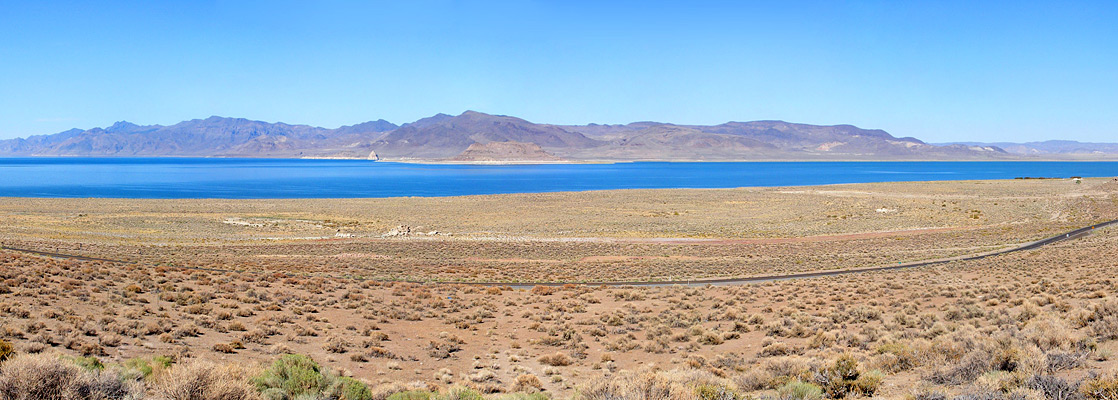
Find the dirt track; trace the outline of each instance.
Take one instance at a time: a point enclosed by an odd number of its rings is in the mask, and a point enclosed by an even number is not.
[[[769,275],[735,278],[702,279],[692,280],[596,282],[533,282],[529,283],[501,282],[444,282],[477,286],[508,286],[516,288],[523,288],[537,286],[559,286],[573,284],[593,286],[676,286],[731,285],[817,277],[834,276],[848,274],[903,269],[942,264],[957,261],[975,260],[1005,254],[1033,249],[1061,241],[1073,239],[1089,234],[1095,230],[1118,224],[1118,220],[1111,220],[1060,234],[1055,236],[1008,249],[971,255],[916,262],[865,268],[821,271],[779,275]],[[7,250],[49,257],[93,261],[133,264],[134,262],[26,249],[0,246],[0,250]],[[174,266],[176,268],[211,271],[216,272],[254,272],[211,268]],[[362,278],[322,275],[313,275],[341,279],[360,279]],[[435,283],[428,281],[397,281],[411,283]]]

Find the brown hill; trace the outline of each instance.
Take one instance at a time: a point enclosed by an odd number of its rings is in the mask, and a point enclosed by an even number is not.
[[[473,143],[462,153],[450,160],[454,161],[481,162],[518,161],[561,161],[562,159],[546,152],[540,146],[533,143],[527,143],[510,141],[505,142]]]
[[[466,150],[472,143],[513,142],[534,143],[545,149],[563,151],[577,149],[585,149],[602,146],[607,143],[588,138],[580,133],[568,131],[556,126],[536,124],[514,117],[492,115],[471,111],[467,111],[460,115],[452,117],[441,115],[406,125],[389,133],[373,143],[372,147],[381,157],[402,158],[431,158],[440,159],[454,157]]]

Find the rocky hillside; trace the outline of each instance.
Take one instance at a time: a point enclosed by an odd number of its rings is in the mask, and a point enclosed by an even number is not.
[[[931,145],[911,137],[897,138],[882,130],[867,130],[848,125],[823,126],[772,121],[749,122],[732,122],[710,126],[677,125],[651,122],[642,122],[625,125],[594,125],[565,127],[594,138],[610,140],[613,145],[595,154],[609,158],[682,160],[759,159],[792,159],[815,160],[842,159],[906,160],[929,159],[998,159],[1009,155],[995,146]],[[594,154],[577,154],[577,156],[594,156]]]
[[[533,143],[543,148],[563,151],[587,149],[606,145],[607,143],[589,138],[579,133],[570,131],[556,126],[535,124],[515,117],[489,115],[472,111],[456,116],[441,114],[405,125],[385,135],[371,145],[381,157],[443,159],[457,156],[474,143],[507,142]]]
[[[378,158],[386,160],[517,160],[545,160],[551,157],[573,160],[967,160],[1007,159],[1014,157],[997,146],[973,144],[930,145],[912,137],[897,138],[884,131],[864,129],[848,125],[823,126],[773,121],[733,122],[709,126],[643,122],[621,125],[597,125],[565,126],[533,123],[519,118],[468,111],[456,116],[441,114],[398,126],[382,119],[334,129],[218,117],[185,121],[171,126],[141,126],[121,121],[107,128],[74,129],[60,133],[0,141],[0,156],[95,156],[128,157],[157,156],[277,157],[284,158],[313,157]]]

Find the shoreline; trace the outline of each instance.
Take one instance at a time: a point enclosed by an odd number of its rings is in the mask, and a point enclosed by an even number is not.
[[[989,159],[941,159],[927,158],[903,159],[873,158],[836,158],[832,159],[812,158],[762,158],[740,159],[585,159],[461,161],[446,159],[406,158],[383,158],[374,160],[361,157],[308,156],[296,157],[262,156],[228,156],[178,155],[124,156],[101,155],[93,156],[61,155],[0,155],[0,159],[18,160],[23,159],[220,159],[243,160],[320,160],[359,161],[427,165],[475,165],[482,166],[491,165],[495,166],[506,165],[562,165],[652,163],[828,163],[832,162],[853,163],[858,162],[875,163],[976,162],[1118,162],[1118,155],[1102,157],[1052,157],[1036,158],[1023,156],[1007,158]]]
[[[684,276],[689,279],[760,274],[767,271],[796,272],[823,261],[847,270],[881,262],[875,255],[888,254],[897,262],[912,262],[971,254],[1007,244],[1020,244],[1118,217],[1118,180],[1103,178],[1075,184],[1068,180],[982,180],[708,189],[621,190],[419,198],[305,199],[218,199],[0,198],[0,213],[10,223],[0,231],[4,246],[99,257],[195,263],[217,262],[313,269],[336,262],[347,273],[377,272],[376,276],[435,276],[474,280],[501,280],[489,267],[509,268],[532,279],[555,275],[553,280],[642,280],[647,277]]]
[[[1072,181],[1073,177],[1016,177],[1000,179],[977,179],[908,181],[879,181],[767,186],[761,185],[725,187],[676,187],[654,188],[625,188],[574,190],[509,192],[448,195],[424,195],[365,197],[200,197],[111,197],[77,196],[67,197],[55,196],[51,197],[35,196],[0,196],[0,200],[11,199],[73,200],[108,200],[173,201],[178,200],[201,201],[290,201],[365,200],[433,199],[474,198],[508,196],[552,195],[564,195],[629,192],[636,191],[717,191],[750,190],[795,188],[796,189],[879,184],[941,184],[952,183],[1041,181],[1054,180]],[[1084,180],[1105,180],[1110,179],[1118,181],[1118,175],[1112,176],[1080,176]]]

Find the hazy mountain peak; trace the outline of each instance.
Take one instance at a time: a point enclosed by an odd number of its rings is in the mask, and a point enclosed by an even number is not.
[[[467,110],[452,119],[456,120],[491,121],[499,121],[503,120],[514,121],[523,121],[527,123],[525,120],[516,117],[504,115],[491,114],[470,110]]]
[[[418,126],[423,126],[431,124],[434,124],[455,118],[454,116],[443,113],[438,113],[432,116],[420,119],[410,123],[405,124],[401,127]]]
[[[371,133],[378,133],[391,131],[400,127],[397,125],[383,119],[379,119],[375,121],[369,121],[352,125],[342,126],[336,129],[337,133],[346,134]]]
[[[122,121],[115,122],[115,123],[109,127],[104,129],[107,132],[119,132],[131,130],[141,126],[134,124],[127,121]]]

